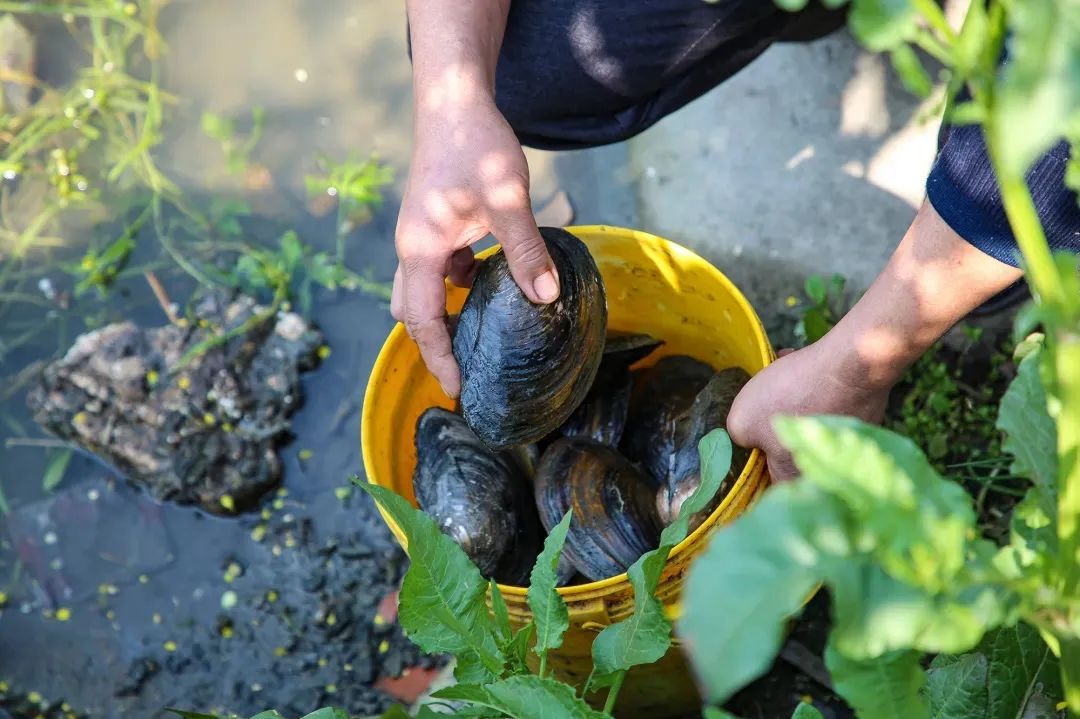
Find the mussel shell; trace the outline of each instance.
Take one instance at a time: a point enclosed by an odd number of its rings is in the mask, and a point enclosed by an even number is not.
[[[542,543],[538,516],[528,482],[511,456],[490,450],[476,436],[460,416],[443,409],[434,407],[425,411],[418,420],[415,438],[417,464],[413,479],[413,488],[419,507],[432,517],[441,530],[457,542],[485,577],[513,585],[525,585]]]
[[[742,368],[729,368],[715,375],[699,393],[688,410],[675,421],[673,452],[669,462],[670,472],[662,481],[657,494],[657,510],[661,521],[665,526],[676,520],[683,504],[700,485],[700,459],[698,444],[705,435],[716,428],[725,428],[728,413],[737,394],[750,379],[750,375]],[[711,514],[730,490],[748,460],[749,451],[733,445],[731,468],[717,491],[705,509],[691,517],[690,530],[694,529]]]
[[[592,580],[599,580],[622,573],[645,552],[657,547],[660,526],[655,509],[655,493],[641,471],[614,449],[584,438],[576,437],[556,440],[545,452],[535,482],[536,502],[543,525],[549,532],[571,508],[573,512],[563,553],[582,575]]]
[[[626,423],[633,383],[629,369],[630,365],[645,357],[663,343],[647,335],[615,333],[609,333],[599,370],[589,393],[575,411],[559,429],[560,434],[567,437],[580,436],[589,438],[612,447],[617,447],[622,437]]]
[[[675,443],[675,422],[693,403],[695,398],[715,373],[710,366],[686,355],[675,355],[660,359],[654,366],[638,372],[631,400],[626,426],[620,448],[627,458],[642,464],[652,479],[654,487],[658,487],[670,473]]]
[[[460,314],[452,349],[461,371],[461,407],[468,424],[485,443],[496,448],[538,441],[560,426],[585,398],[597,373],[602,356],[607,320],[606,296],[598,268],[583,242],[564,230],[544,227],[539,229],[560,277],[560,298],[547,306],[532,304],[519,289],[511,275],[505,255],[500,251],[482,263]]]

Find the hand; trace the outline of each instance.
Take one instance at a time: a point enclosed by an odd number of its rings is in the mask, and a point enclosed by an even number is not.
[[[404,322],[411,337],[417,342],[424,361],[449,396],[456,397],[460,390],[459,369],[452,352],[451,340],[446,321],[446,298],[444,278],[448,276],[458,286],[469,286],[476,268],[471,245],[491,233],[501,245],[515,280],[527,298],[536,303],[551,303],[559,295],[558,275],[537,228],[531,209],[528,167],[519,141],[490,98],[479,97],[432,113],[418,115],[413,157],[396,230],[396,245],[399,262],[392,293],[391,311],[395,319]]]
[[[778,360],[754,376],[736,398],[728,417],[727,428],[733,442],[741,446],[761,448],[766,454],[769,472],[774,481],[790,480],[798,476],[798,470],[789,452],[781,446],[772,426],[773,417],[780,415],[800,415],[827,414],[852,416],[875,424],[882,420],[890,388],[860,386],[860,377],[844,376],[830,356],[826,337],[817,343],[797,351],[783,350]]]

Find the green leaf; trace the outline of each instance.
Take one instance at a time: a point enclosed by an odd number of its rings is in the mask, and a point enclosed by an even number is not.
[[[703,719],[740,719],[737,716],[730,713],[723,709],[711,706],[703,707],[702,715]]]
[[[892,652],[879,658],[863,661],[854,661],[843,656],[831,644],[826,648],[825,659],[836,691],[854,710],[859,719],[929,719],[930,715],[927,702],[921,691],[927,679],[919,663],[920,657],[919,652],[907,651]]]
[[[201,126],[204,133],[210,138],[222,142],[226,141],[232,138],[234,131],[233,124],[231,119],[224,118],[216,114],[208,112],[204,112],[201,119]]]
[[[814,705],[807,702],[801,702],[796,708],[791,719],[825,719],[822,714]]]
[[[400,705],[393,705],[382,714],[378,719],[410,719],[410,715],[407,709]],[[436,717],[440,716],[430,710],[426,710]],[[427,708],[421,705],[420,709],[423,710]],[[418,712],[418,717],[423,715]]]
[[[1019,364],[1017,375],[1001,399],[996,427],[1006,434],[1001,449],[1013,456],[1012,473],[1031,479],[1035,487],[1037,499],[1046,513],[1051,516],[1056,516],[1057,446],[1057,428],[1047,409],[1047,396],[1040,378],[1040,365],[1043,353],[1038,350],[1028,354]]]
[[[533,651],[542,658],[548,650],[561,647],[563,636],[569,625],[569,617],[566,605],[556,588],[557,584],[556,570],[571,519],[572,510],[566,512],[563,518],[551,531],[545,540],[543,550],[537,558],[531,573],[530,584],[527,595],[527,602],[533,614],[536,630],[536,641]]]
[[[525,674],[530,672],[527,663],[527,654],[535,634],[535,626],[534,622],[530,622],[517,631],[504,649],[512,672]]]
[[[737,690],[766,671],[779,650],[786,620],[797,612],[817,582],[819,556],[816,548],[806,537],[803,518],[831,509],[828,504],[821,506],[821,494],[803,482],[775,485],[749,510],[737,520],[717,531],[704,553],[691,566],[683,594],[685,612],[678,623],[678,631],[687,648],[707,699],[722,704]]]
[[[883,51],[893,49],[911,38],[915,31],[918,15],[910,0],[855,0],[849,15],[849,24],[852,31],[867,48],[873,51]]]
[[[329,707],[324,707],[306,715],[301,719],[350,719],[350,715],[342,709]]]
[[[450,538],[441,532],[428,515],[410,506],[404,498],[384,488],[354,478],[354,484],[372,496],[394,520],[406,535],[410,566],[400,589],[399,620],[406,635],[427,653],[449,652],[460,655],[473,651],[494,677],[502,671],[503,659],[497,645],[493,623],[485,601],[487,583],[459,546]]]
[[[1049,0],[1030,0],[1008,13],[1010,27],[1009,58],[995,92],[997,122],[991,128],[987,143],[996,149],[1003,170],[1013,176],[1022,176],[1036,159],[1066,134],[1069,122],[1080,107],[1080,17],[1074,3]]]
[[[775,0],[775,4],[782,9],[792,12],[800,11],[806,7],[808,0]],[[719,0],[705,0],[709,2],[715,2]]]
[[[806,278],[804,285],[804,292],[811,301],[817,305],[822,305],[826,304],[827,294],[825,281],[821,276],[813,275]]]
[[[175,714],[183,719],[223,719],[215,715],[187,711],[166,706],[165,711]],[[252,717],[252,719],[258,719],[258,717]]]
[[[291,274],[302,263],[304,251],[303,247],[297,235],[294,231],[288,231],[280,239],[281,254],[284,261],[284,267],[286,271]]]
[[[832,328],[833,324],[827,318],[824,312],[818,309],[810,309],[805,312],[802,320],[803,326],[803,332],[806,338],[806,343],[811,344],[819,340],[827,334]]]
[[[932,90],[932,82],[916,52],[907,44],[901,44],[892,50],[891,55],[892,65],[902,83],[911,92],[919,97],[928,97]]]
[[[46,492],[50,492],[63,481],[64,476],[72,455],[72,450],[67,449],[56,451],[50,451],[42,482],[42,489]]]
[[[988,660],[983,654],[967,654],[962,656],[940,655],[934,659],[927,673],[927,692],[931,715],[935,719],[985,719],[988,701],[987,686]]]
[[[1061,692],[1057,661],[1037,630],[1024,623],[1019,624],[1001,629],[987,637],[979,648],[989,659],[988,678],[989,710],[986,719],[1013,719],[1021,715],[1037,685],[1042,684],[1045,690],[1059,699]]]
[[[652,663],[664,656],[670,646],[672,628],[661,603],[655,596],[659,579],[671,550],[688,535],[689,518],[704,509],[711,502],[730,469],[733,447],[725,430],[716,429],[704,436],[698,443],[701,471],[701,483],[681,507],[679,517],[662,532],[658,549],[647,552],[628,569],[628,576],[633,588],[635,600],[634,612],[627,619],[605,628],[594,640],[592,652],[598,687],[605,685],[615,673],[639,665]]]
[[[496,582],[492,578],[489,582],[489,591],[491,596],[492,606],[492,610],[495,620],[495,627],[499,634],[500,642],[505,643],[510,641],[512,637],[512,631],[507,606]]]
[[[253,719],[283,719],[281,714],[275,710],[267,710],[260,713],[250,718]]]
[[[790,450],[805,479],[842,501],[855,525],[852,540],[872,551],[886,573],[934,593],[952,586],[956,577],[966,567],[970,533],[976,522],[970,497],[959,484],[942,479],[913,442],[893,432],[849,418],[822,417],[814,418],[780,418],[775,423],[782,444]]]
[[[440,690],[432,696],[436,698],[467,702],[492,708],[516,719],[604,719],[606,715],[591,709],[584,701],[577,697],[570,686],[550,679],[541,679],[535,676],[515,676],[484,686],[457,685]]]

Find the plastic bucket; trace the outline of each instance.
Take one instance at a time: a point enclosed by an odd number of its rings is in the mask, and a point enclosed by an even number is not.
[[[642,332],[664,340],[664,346],[640,363],[644,367],[669,354],[688,354],[719,369],[738,365],[753,375],[776,358],[757,314],[732,282],[704,259],[676,244],[640,231],[606,226],[585,226],[565,228],[586,243],[600,270],[607,292],[609,329]],[[418,415],[431,406],[454,407],[426,369],[417,348],[399,322],[390,333],[375,364],[365,395],[361,432],[363,458],[368,481],[392,489],[415,504],[411,478],[416,462],[413,434]],[[604,580],[559,589],[569,608],[570,628],[560,649],[549,654],[548,666],[566,681],[581,684],[591,671],[591,643],[597,632],[633,612],[633,592],[625,573]],[[701,707],[685,658],[676,644],[660,662],[631,671],[621,690],[616,712],[627,717],[675,717]],[[712,532],[744,511],[769,483],[763,453],[753,449],[748,462],[729,494],[706,522],[674,549],[658,585],[658,595],[672,617],[678,614],[678,601],[684,575],[694,557],[703,550]],[[500,585],[513,621],[520,625],[531,619],[525,588]],[[455,314],[464,303],[468,290],[447,285],[448,311]],[[383,518],[406,551],[405,535],[385,512]],[[477,256],[486,257],[498,250],[493,247]]]

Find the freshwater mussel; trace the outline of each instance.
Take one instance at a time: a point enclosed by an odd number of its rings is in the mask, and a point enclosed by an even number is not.
[[[477,437],[461,416],[434,406],[423,413],[417,423],[415,438],[417,463],[413,478],[413,488],[419,507],[431,516],[442,532],[457,542],[485,577],[490,577],[506,584],[524,585],[543,541],[529,483],[512,455],[490,449]]]
[[[587,579],[598,580],[623,572],[645,552],[656,547],[660,529],[655,507],[655,495],[649,481],[637,467],[612,448],[583,437],[557,439],[545,452],[534,481],[536,502],[544,528],[548,531],[572,508],[573,512],[563,551],[570,563]]]
[[[684,503],[700,486],[700,459],[698,444],[707,433],[716,428],[725,426],[728,413],[737,394],[750,378],[748,373],[740,368],[729,368],[714,375],[699,392],[688,409],[673,422],[671,450],[667,474],[659,478],[660,486],[657,492],[657,512],[664,526],[676,521]],[[733,444],[731,467],[708,505],[701,511],[691,517],[689,527],[691,531],[702,523],[728,493],[747,461],[750,452]]]
[[[560,434],[567,437],[583,436],[612,447],[618,447],[626,424],[633,384],[630,366],[647,356],[664,343],[648,335],[611,332],[606,339],[603,357],[596,377],[586,397],[559,429]]]
[[[544,227],[539,229],[559,275],[560,297],[548,305],[530,303],[514,281],[502,251],[482,262],[458,319],[452,349],[461,371],[461,408],[466,421],[480,439],[494,449],[539,441],[564,423],[590,390],[601,361],[607,322],[606,296],[598,268],[583,242],[564,230]]]

